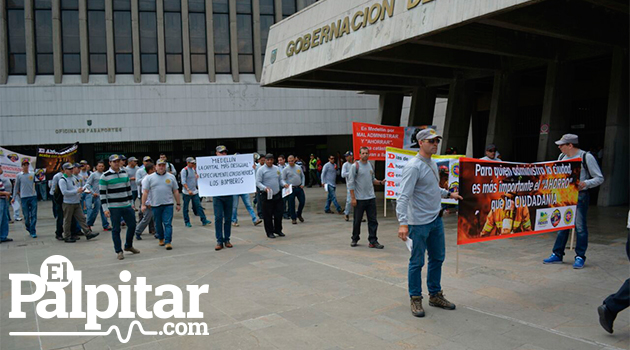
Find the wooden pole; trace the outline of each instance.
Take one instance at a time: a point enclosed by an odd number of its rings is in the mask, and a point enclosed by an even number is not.
[[[574,250],[575,244],[574,246],[575,232],[575,228],[574,228],[572,229],[571,230],[570,241],[569,250]]]
[[[456,274],[460,273],[459,272],[459,245],[457,245],[456,260]]]

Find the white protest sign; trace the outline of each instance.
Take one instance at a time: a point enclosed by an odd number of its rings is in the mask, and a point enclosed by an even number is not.
[[[386,165],[385,177],[386,183],[385,189],[386,193],[386,199],[397,199],[400,195],[400,186],[402,179],[402,170],[409,160],[414,157],[417,153],[416,151],[405,150],[391,147],[386,147],[386,158],[385,156]]]
[[[253,167],[253,154],[240,154],[234,155],[203,157],[197,157],[197,165],[199,196],[206,197],[232,195],[251,193],[256,192],[255,179],[255,171]]]
[[[30,163],[30,171],[34,171],[34,168],[36,164],[37,157],[23,155],[12,151],[5,148],[0,147],[0,165],[2,165],[3,171],[3,175],[7,178],[11,179],[15,179],[17,174],[22,171],[21,167],[21,163],[23,159],[28,159]]]

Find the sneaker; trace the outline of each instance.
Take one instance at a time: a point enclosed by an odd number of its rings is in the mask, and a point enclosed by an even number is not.
[[[132,252],[134,254],[139,254],[140,252],[140,251],[133,247],[127,247],[129,248],[124,248],[124,251]]]
[[[11,242],[14,240],[11,238],[5,238],[7,239],[2,239],[0,242],[4,243],[7,242]]]
[[[212,221],[206,220],[202,222],[202,226],[206,226],[212,223],[210,222]]]
[[[142,240],[142,239],[141,235],[137,234],[134,236],[136,236],[136,240]]]
[[[166,250],[172,250],[173,248],[171,244],[172,243],[169,243],[165,245]]]
[[[613,324],[616,317],[616,315],[613,315],[610,311],[606,306],[607,305],[601,304],[597,309],[599,316],[599,320],[600,324],[608,333],[612,334],[613,332]]]
[[[233,221],[232,226],[237,227],[239,227],[240,226],[238,222],[234,222]]]
[[[24,219],[20,218],[17,218],[14,220],[18,221],[22,221]]]
[[[164,246],[165,245],[164,240],[165,239],[159,239],[159,244],[157,245],[162,246]]]
[[[297,224],[297,221],[296,220],[292,220],[292,224],[295,225]]]
[[[263,220],[259,218],[260,219],[258,219],[254,222],[254,226],[257,226],[263,222]]]
[[[228,241],[226,242],[225,243],[225,247],[227,248],[231,248],[234,246]]]
[[[352,240],[350,247],[351,245],[351,247],[355,247],[358,246],[358,241]]]
[[[117,258],[118,260],[122,260],[124,259],[124,255],[122,251],[121,251],[117,253]]]
[[[344,217],[345,221],[349,221],[349,215],[345,215]]]
[[[411,312],[413,316],[418,317],[423,317],[425,316],[425,312],[422,305],[422,296],[412,296],[411,299]]]
[[[433,295],[430,295],[429,304],[431,306],[437,307],[448,310],[453,310],[457,307],[452,303],[445,298],[442,291],[440,291]]]
[[[576,269],[582,269],[584,266],[585,260],[581,257],[577,256],[573,265],[573,268]]]
[[[193,226],[189,223],[185,223],[185,226],[189,228]]]
[[[224,246],[223,247],[223,243],[217,243],[217,245],[215,247],[215,251],[217,251],[222,250]]]
[[[563,258],[559,257],[553,253],[549,256],[549,258],[543,260],[543,263],[546,264],[560,264],[562,263],[562,259]]]
[[[299,217],[298,215],[298,219],[300,222],[304,222],[304,218],[300,215]]]
[[[103,228],[103,231],[109,231],[113,230],[109,227],[105,228]]]
[[[31,237],[33,238],[37,238],[37,235],[36,234],[32,234]]]
[[[383,249],[384,247],[384,246],[377,242],[374,242],[369,244],[369,248],[379,249]]]
[[[85,235],[87,240],[91,240],[91,239],[96,237],[101,233],[95,232],[97,233],[91,232],[89,232],[89,233]]]

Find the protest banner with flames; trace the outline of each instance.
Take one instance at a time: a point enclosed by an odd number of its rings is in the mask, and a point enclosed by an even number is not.
[[[578,199],[578,184],[581,167],[580,159],[530,164],[488,161],[469,158],[460,158],[460,195],[465,199],[459,203],[458,230],[457,245],[467,244],[491,240],[536,234],[573,228],[574,224]]]

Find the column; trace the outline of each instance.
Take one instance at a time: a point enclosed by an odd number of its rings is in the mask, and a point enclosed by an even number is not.
[[[8,42],[7,19],[6,4],[6,0],[0,0],[0,84],[6,84],[8,79]]]
[[[466,152],[473,102],[473,84],[459,76],[450,84],[447,110],[444,125],[444,130],[442,134],[443,138],[441,152],[443,155],[448,148],[454,147],[458,150],[458,154],[465,154]]]
[[[36,68],[35,38],[34,15],[33,0],[25,0],[24,3],[25,29],[25,36],[26,58],[27,82],[28,84],[32,84],[35,82]]]
[[[80,45],[81,76],[81,83],[89,83],[89,53],[88,38],[87,15],[87,0],[79,0],[79,23]]]
[[[513,159],[513,133],[514,117],[517,111],[517,93],[516,88],[519,84],[516,82],[517,78],[515,73],[505,70],[495,73],[490,110],[488,128],[486,138],[486,144],[495,144],[504,159]]]
[[[182,35],[183,57],[184,79],[186,83],[191,83],[191,73],[190,50],[190,40],[189,27],[188,4],[188,0],[181,0],[181,4],[182,28]]]
[[[252,6],[253,12],[253,29],[254,63],[254,70],[257,83],[260,82],[262,71],[262,50],[261,37],[260,14],[260,0],[253,0]]]
[[[229,0],[229,10],[230,32],[230,45],[231,67],[233,79],[233,82],[239,82],[238,52],[237,29],[237,21],[236,4],[236,0]]]
[[[379,107],[378,111],[379,119],[381,125],[400,126],[402,108],[404,95],[402,94],[380,94],[379,97]]]
[[[628,56],[621,47],[615,47],[613,52],[611,70],[607,113],[604,146],[604,153],[602,164],[605,181],[600,188],[598,200],[598,205],[605,206],[610,206],[628,204],[629,200],[629,166],[630,162],[629,135],[629,128],[628,73]]]
[[[571,97],[572,68],[565,63],[555,62],[548,63],[541,121],[541,130],[543,125],[549,130],[547,134],[540,133],[537,156],[537,161],[541,161],[557,159],[559,152],[554,142],[560,138],[565,133],[569,132]]]
[[[115,63],[114,42],[113,19],[113,0],[105,0],[105,12],[106,32],[107,54],[107,67],[108,83],[115,83]]]
[[[436,89],[434,88],[419,87],[413,90],[408,124],[411,126],[432,125],[436,101]]]
[[[281,22],[283,18],[282,11],[282,0],[274,0],[275,19],[275,23]],[[288,1],[293,1],[291,0],[285,0]]]
[[[298,12],[305,8],[307,5],[306,0],[297,0],[296,4],[297,6],[296,11]]]
[[[53,69],[55,76],[55,84],[61,84],[61,79],[63,75],[63,62],[62,58],[61,35],[61,0],[52,0],[53,29]],[[79,10],[79,19],[81,15]],[[79,27],[81,24],[79,21]]]
[[[215,82],[216,80],[215,62],[214,49],[214,42],[213,17],[213,13],[212,0],[206,0],[206,27],[207,49],[207,57],[208,77],[210,82]]]
[[[165,45],[164,22],[164,15],[163,0],[156,0],[156,17],[157,21],[158,43],[158,56],[159,78],[159,82],[166,83],[166,66]]]
[[[138,0],[131,0],[131,13],[132,35],[132,45],[133,61],[134,83],[141,83],[141,65],[140,46],[139,23],[139,11]]]

